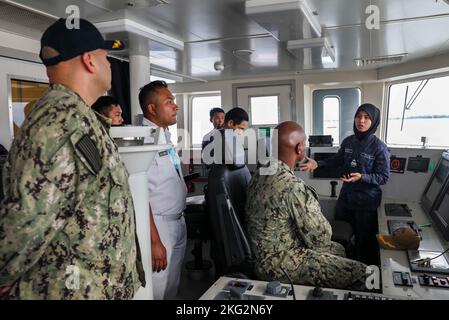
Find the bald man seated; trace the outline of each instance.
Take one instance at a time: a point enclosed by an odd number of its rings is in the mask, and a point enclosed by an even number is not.
[[[343,246],[331,241],[332,232],[330,224],[322,214],[316,192],[293,173],[293,166],[305,158],[305,142],[306,136],[303,129],[299,124],[290,121],[282,123],[276,127],[278,131],[278,159],[272,161],[277,161],[277,170],[271,175],[263,175],[258,171],[252,179],[249,187],[246,206],[246,212],[247,232],[254,255],[254,270],[258,279],[268,281],[288,281],[282,270],[283,268],[295,284],[300,284],[334,288],[357,290],[365,290],[366,270],[366,264],[345,258],[345,252]]]

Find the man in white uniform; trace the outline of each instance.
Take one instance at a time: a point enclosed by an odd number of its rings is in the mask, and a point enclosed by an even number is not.
[[[245,154],[242,137],[243,132],[248,128],[249,121],[249,117],[247,113],[243,108],[235,107],[228,111],[225,115],[223,128],[216,130],[213,132],[210,143],[205,146],[202,153],[202,158],[205,164],[207,165],[223,163],[223,161],[232,163],[238,165],[245,165]],[[223,142],[225,144],[225,148],[223,149]],[[223,150],[226,152],[223,157]]]
[[[154,298],[159,300],[164,299],[174,299],[177,293],[186,245],[186,227],[183,214],[186,204],[187,189],[183,177],[180,160],[173,146],[172,148],[166,151],[159,152],[147,173],[150,204],[151,244],[153,273],[152,277]],[[172,144],[167,126],[175,124],[178,107],[174,101],[174,97],[164,81],[153,81],[142,88],[139,94],[139,100],[144,116],[142,125],[159,127],[158,144]]]
[[[213,125],[214,128],[203,137],[202,146],[202,150],[208,144],[213,141],[213,135],[215,131],[220,129],[223,127],[224,123],[225,113],[223,109],[221,108],[215,107],[217,108],[212,108],[210,111],[210,121]]]

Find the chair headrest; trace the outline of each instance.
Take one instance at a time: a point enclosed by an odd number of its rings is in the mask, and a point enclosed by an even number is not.
[[[4,146],[0,144],[0,156],[7,155],[8,155],[8,151]]]

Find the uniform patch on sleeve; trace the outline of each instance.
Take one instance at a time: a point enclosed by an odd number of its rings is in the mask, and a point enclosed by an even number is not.
[[[100,155],[97,148],[95,144],[89,137],[86,133],[81,138],[76,144],[75,146],[80,153],[82,154],[89,164],[94,172],[98,174],[102,166],[102,163]]]
[[[308,189],[312,194],[314,198],[318,201],[319,199],[318,195],[315,189],[311,186],[306,185],[306,189]]]

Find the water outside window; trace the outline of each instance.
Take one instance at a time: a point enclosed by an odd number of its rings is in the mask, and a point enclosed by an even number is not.
[[[391,145],[395,145],[418,146],[422,145],[421,137],[425,136],[428,137],[428,146],[439,147],[445,147],[449,146],[449,137],[448,133],[449,123],[449,76],[431,79],[427,79],[393,85],[390,87],[388,113],[387,134],[387,143]]]

